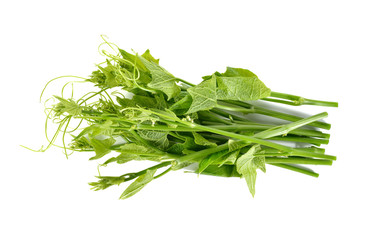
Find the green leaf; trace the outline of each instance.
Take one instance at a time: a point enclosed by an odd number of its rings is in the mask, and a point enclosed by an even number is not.
[[[154,96],[156,103],[156,104],[155,108],[160,109],[166,109],[167,107],[168,106],[163,94],[156,94],[152,95]]]
[[[119,185],[125,181],[125,180],[123,177],[119,176],[120,177],[108,176],[98,176],[96,177],[100,179],[98,182],[90,182],[89,185],[90,185],[94,188],[91,188],[96,191],[101,190],[103,190],[111,186],[115,185]]]
[[[110,163],[115,162],[117,162],[119,164],[123,164],[128,162],[134,160],[134,157],[137,155],[132,154],[122,153],[117,156],[118,157],[113,157],[105,161],[102,165],[105,166]]]
[[[189,109],[192,103],[192,99],[191,95],[187,94],[189,95],[187,95],[172,105],[169,109],[173,111],[176,115],[182,115],[186,113]]]
[[[221,74],[217,72],[210,76],[205,76],[205,80],[212,76],[216,76],[217,88],[217,98],[221,100],[242,100],[240,101],[256,100],[270,96],[271,90],[265,86],[265,84],[261,81],[258,78],[254,73],[246,69],[239,68],[235,68],[227,67],[226,72]]]
[[[150,51],[148,48],[141,56],[147,60],[156,64],[159,64],[159,59],[155,59],[150,53]]]
[[[168,137],[167,139],[168,132],[163,131],[147,130],[138,130],[138,132],[139,136],[146,140],[151,142],[155,146],[161,149],[165,149],[164,150],[168,148],[169,144]]]
[[[163,117],[164,118],[165,118],[170,121],[176,121],[180,120],[173,111],[172,111],[168,109],[161,110],[159,109],[152,109],[153,112],[157,115],[159,115]]]
[[[107,66],[105,67],[98,66],[99,69],[104,73],[105,77],[105,86],[110,88],[115,87],[119,85],[119,83],[116,77],[116,74],[117,68],[111,64],[109,60],[107,60]]]
[[[158,169],[153,169],[155,170],[146,170],[148,171],[144,174],[138,177],[134,182],[130,184],[126,190],[124,191],[120,197],[120,199],[125,199],[130,197],[134,195],[147,185],[150,182],[154,179],[153,177],[157,170]]]
[[[162,158],[162,156],[155,155],[155,150],[147,146],[140,145],[133,143],[127,143],[123,145],[117,150],[121,153],[116,157],[112,157],[102,164],[106,165],[112,162],[116,162],[119,164],[123,164],[133,160],[137,160],[137,161],[141,160],[160,161]]]
[[[89,81],[96,84],[96,86],[100,86],[104,84],[105,82],[105,78],[106,78],[104,73],[102,71],[98,70],[94,71],[93,71],[88,80]]]
[[[194,139],[195,143],[199,145],[211,147],[216,147],[217,145],[217,144],[206,139],[202,136],[196,132],[192,132]]]
[[[169,100],[174,97],[180,93],[180,88],[176,83],[176,78],[158,65],[159,64],[149,61],[140,55],[139,57],[140,61],[143,63],[150,72],[152,76],[152,80],[149,84],[148,82],[148,87],[164,92],[168,97],[168,101]]]
[[[216,91],[216,78],[214,75],[213,77],[207,80],[202,81],[201,83],[193,87],[187,89],[188,93],[191,95],[192,99],[192,103],[187,113],[187,114],[195,112],[204,110],[208,110],[216,106],[217,102]]]
[[[260,145],[254,145],[244,154],[237,159],[236,164],[237,172],[242,175],[245,179],[247,183],[249,190],[254,197],[255,193],[255,186],[257,174],[257,170],[258,168],[265,172],[266,171],[265,166],[265,157],[256,157],[255,154],[261,150]]]
[[[239,140],[235,140],[229,139],[228,142],[229,151],[231,152],[246,146],[250,144],[250,143],[243,141]]]
[[[209,165],[205,170],[201,172],[201,174],[206,175],[208,175],[220,177],[238,177],[240,176],[237,172],[234,165],[225,165],[221,166],[213,165]]]
[[[136,65],[137,68],[142,71],[147,71],[147,69],[144,65],[139,59],[137,56],[127,52],[128,51],[122,50],[124,49],[119,49],[119,51],[123,58],[124,59],[130,62],[128,65],[129,66],[132,68],[133,67],[132,63],[133,64]],[[130,64],[131,62],[132,64]]]
[[[235,163],[240,152],[240,150],[236,150],[236,151],[229,152],[227,153],[219,159],[220,160],[215,163],[218,164],[220,166],[225,165],[223,164],[227,164],[231,165],[235,164]]]
[[[157,105],[157,103],[155,99],[153,98],[139,95],[135,95],[131,98],[133,99],[123,98],[117,97],[117,102],[123,107],[134,107],[139,106],[145,108],[155,108]]]
[[[198,172],[200,173],[204,171],[207,167],[211,165],[215,165],[222,166],[226,164],[232,165],[235,164],[237,158],[240,151],[241,150],[232,151],[234,152],[229,152],[229,150],[226,150],[218,152],[212,154],[200,161],[199,166]]]
[[[191,137],[187,136],[184,136],[185,140],[185,143],[184,141],[183,145],[186,151],[187,150],[193,150],[195,151],[202,150],[204,147],[200,145],[196,144],[195,139]],[[184,151],[183,153],[185,153]]]
[[[148,154],[155,153],[155,150],[151,148],[146,146],[140,145],[133,143],[128,143],[121,146],[119,151],[122,153],[133,154]]]
[[[255,76],[251,77],[217,77],[217,98],[221,100],[238,100],[242,101],[257,100],[263,98],[270,97],[271,90],[265,86],[266,85]]]
[[[207,167],[218,162],[221,157],[227,153],[227,151],[219,151],[221,152],[217,152],[210,155],[201,160],[199,163],[198,173],[200,173],[204,171]]]
[[[257,77],[254,73],[246,69],[238,68],[227,67],[226,70],[226,72],[221,74],[222,76],[227,77],[237,77],[239,76],[244,77]]]
[[[125,108],[132,107],[136,107],[136,103],[131,99],[127,98],[122,98],[117,96],[116,99],[116,100],[118,103],[119,104],[123,107]]]
[[[104,162],[102,165],[106,165],[113,162],[117,162],[117,164],[123,164],[132,161],[141,161],[145,160],[159,162],[162,160],[162,156],[148,155],[136,154],[126,153],[122,153],[117,156],[118,157],[113,157]]]
[[[110,146],[111,147],[116,141],[116,140],[112,138],[108,138],[103,140],[99,140],[94,138],[90,138],[90,145],[93,147],[96,154],[96,156],[90,158],[90,160],[93,160],[98,159],[111,152]]]
[[[58,96],[53,96],[60,101],[59,102],[59,103],[54,106],[53,111],[55,112],[56,116],[59,116],[64,113],[68,113],[68,114],[73,116],[80,115],[82,111],[82,107],[76,103],[73,99],[65,99]]]
[[[181,155],[183,154],[183,151],[185,148],[184,144],[180,143],[175,143],[175,144],[171,146],[171,147],[167,149],[167,152]]]
[[[146,111],[140,107],[136,109],[134,108],[126,108],[122,110],[123,117],[132,121],[139,121],[139,123],[150,121],[151,122],[155,122],[159,120],[159,117],[155,115],[148,111]]]
[[[113,134],[114,130],[113,126],[118,126],[118,125],[113,123],[111,120],[108,120],[102,123],[97,123],[85,128],[79,135],[78,137],[82,136],[82,134],[90,134],[88,135],[92,138],[100,135],[105,136],[110,136]]]

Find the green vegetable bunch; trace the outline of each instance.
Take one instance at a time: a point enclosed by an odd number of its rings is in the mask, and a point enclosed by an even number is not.
[[[91,160],[101,160],[100,166],[124,164],[130,161],[150,161],[155,162],[152,166],[138,172],[125,173],[119,176],[97,176],[98,181],[90,183],[94,190],[102,190],[111,186],[134,180],[119,198],[125,199],[140,191],[145,185],[169,172],[186,168],[195,173],[223,177],[245,177],[250,193],[254,196],[257,168],[265,173],[267,164],[312,176],[318,177],[317,173],[303,165],[330,165],[337,157],[325,154],[325,150],[319,146],[329,143],[329,135],[317,129],[330,129],[330,124],[319,121],[328,116],[326,112],[305,118],[256,106],[255,101],[265,101],[297,106],[306,104],[311,105],[334,107],[339,105],[334,102],[319,101],[283,93],[273,92],[252,72],[245,69],[228,67],[224,73],[217,72],[204,77],[199,84],[195,85],[173,75],[159,65],[159,60],[154,58],[148,50],[142,55],[127,52],[106,41],[104,42],[116,52],[101,51],[107,58],[89,78],[82,78],[83,82],[93,84],[98,91],[93,92],[89,91],[77,100],[72,96],[68,98],[63,97],[65,85],[60,96],[54,96],[55,104],[47,108],[46,133],[49,128],[48,122],[52,121],[58,125],[52,138],[48,137],[49,145],[39,151],[44,151],[51,146],[61,146],[68,157],[68,151],[76,152],[92,152]],[[268,124],[248,120],[248,116],[253,114],[286,120],[288,124]],[[303,147],[291,147],[289,143],[304,143]],[[60,134],[63,145],[54,143]],[[66,135],[71,135],[71,144],[66,144]],[[117,153],[111,157],[105,157],[112,152]],[[77,125],[72,123],[78,120]]]

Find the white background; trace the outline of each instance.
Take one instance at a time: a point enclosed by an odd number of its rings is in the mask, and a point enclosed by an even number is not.
[[[0,6],[1,42],[1,108],[0,239],[146,239],[150,237],[156,239],[340,239],[374,239],[372,227],[374,222],[373,191],[374,176],[372,103],[374,50],[373,24],[374,20],[372,1],[200,1],[175,1],[3,1]],[[316,99],[339,101],[339,109],[307,107],[298,109],[310,113],[329,111],[328,122],[332,123],[331,140],[326,152],[338,156],[338,160],[330,167],[315,168],[322,175],[317,179],[269,166],[266,174],[259,173],[254,200],[249,194],[244,179],[225,179],[174,172],[150,184],[136,196],[124,201],[117,200],[125,186],[115,187],[99,192],[91,191],[87,183],[95,180],[97,162],[87,161],[91,154],[74,154],[67,161],[60,149],[53,148],[44,153],[36,153],[20,148],[21,144],[35,148],[45,144],[43,107],[38,98],[41,90],[48,80],[61,75],[71,74],[87,77],[102,59],[96,48],[101,42],[100,34],[105,34],[122,48],[141,52],[149,48],[154,56],[161,59],[161,64],[175,75],[197,83],[201,76],[223,70],[227,66],[250,68],[274,91],[292,93]],[[58,87],[51,87],[47,94],[59,94]]]

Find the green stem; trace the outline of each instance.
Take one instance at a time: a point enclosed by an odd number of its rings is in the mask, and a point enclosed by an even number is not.
[[[269,140],[284,141],[291,142],[295,142],[306,143],[315,145],[319,146],[322,144],[328,144],[329,140],[327,139],[322,139],[307,137],[292,136],[286,135],[288,136],[278,136],[267,138]],[[228,138],[223,136],[209,133],[202,132],[204,133],[199,133],[205,138],[209,140],[227,141],[229,139]]]
[[[164,175],[173,169],[171,168],[173,167],[169,167],[168,169],[158,175],[153,178],[154,179],[156,179]]]
[[[224,119],[223,119],[217,114],[212,112],[204,111],[200,111],[202,112],[198,112],[199,118],[198,118],[201,122],[201,120],[206,121],[213,121],[218,123],[222,123],[226,125],[230,125],[233,123],[228,120]]]
[[[297,104],[294,102],[284,100],[269,98],[264,98],[260,100],[271,102],[280,103],[293,106],[299,106],[299,104]]]
[[[225,165],[219,166],[211,165],[206,169],[200,173],[198,171],[195,173],[201,174],[214,176],[223,177],[241,177],[241,176],[236,170],[234,165]],[[285,164],[279,164],[273,163],[275,164],[268,164],[275,166],[283,168],[300,173],[315,177],[319,177],[319,174],[308,168],[301,166],[297,165]]]
[[[328,144],[329,142],[329,140],[322,139],[310,138],[299,137],[289,136],[283,136],[285,137],[279,136],[274,136],[276,137],[267,138],[270,140],[287,141],[297,142],[313,144],[315,145]]]
[[[179,126],[175,128],[170,128],[169,126],[157,125],[154,126],[150,125],[141,124],[137,125],[133,125],[128,127],[122,127],[112,126],[111,128],[122,130],[151,130],[174,132],[201,132],[201,130],[189,128],[187,127]],[[261,130],[266,130],[274,126],[271,125],[267,126],[253,125],[244,125],[235,124],[231,125],[209,125],[209,127],[227,131],[232,131]],[[289,132],[289,134],[312,137],[318,137],[326,140],[329,139],[329,135],[317,131],[311,130],[297,129]]]
[[[135,173],[127,173],[120,176],[121,177],[123,177],[125,179],[124,182],[129,181],[138,177],[144,174],[149,170],[153,170],[161,168],[167,166],[171,164],[171,162],[161,162],[163,163],[158,164],[143,170]]]
[[[265,156],[281,156],[285,157],[290,155],[289,154],[285,152],[282,152],[276,149],[270,148],[264,148],[262,151],[264,152],[258,155]],[[319,153],[324,153],[326,149],[314,147],[307,147],[305,148],[299,148],[300,150],[312,152]],[[255,156],[258,156],[256,153]]]
[[[211,127],[223,130],[233,131],[258,130],[266,130],[277,126],[273,125],[264,125],[250,124],[246,124],[239,122],[240,123],[229,125],[210,125],[210,128]],[[289,134],[299,135],[303,136],[316,137],[325,139],[329,139],[330,135],[322,132],[320,131],[305,129],[294,129],[289,132]]]
[[[297,172],[311,176],[318,178],[319,174],[307,168],[305,168],[301,166],[285,164],[273,163],[268,163],[271,165],[279,167],[293,171]]]
[[[314,105],[330,107],[338,107],[338,103],[336,102],[324,101],[309,99],[294,95],[290,94],[281,93],[277,92],[271,92],[271,97],[290,100],[293,101],[285,104],[288,104],[297,106],[302,105]],[[277,99],[272,99],[266,98],[268,99],[262,99],[265,100],[272,101]]]
[[[289,121],[298,121],[303,119],[304,118],[300,117],[275,111],[260,107],[254,106],[248,103],[237,101],[227,100],[223,102],[243,107],[241,108],[236,108],[234,107],[232,111],[236,111],[245,113],[246,111],[264,115],[272,117]],[[329,130],[332,126],[330,124],[323,122],[317,121],[309,124],[307,125]]]
[[[214,133],[233,138],[241,140],[252,143],[255,143],[274,148],[290,153],[290,155],[297,156],[309,157],[324,158],[332,160],[336,160],[335,156],[328,155],[317,153],[313,153],[289,147],[279,144],[261,139],[255,137],[242,135],[213,128],[182,120],[178,118],[161,113],[148,110],[143,110],[155,114],[159,116],[182,124],[191,128]]]
[[[267,138],[276,136],[281,135],[285,135],[289,133],[291,131],[303,126],[324,118],[328,116],[329,115],[325,112],[306,118],[287,124],[275,127],[261,132],[255,135],[257,137],[266,139]]]
[[[266,98],[260,100],[262,100],[275,102],[296,106],[303,105],[314,105],[332,107],[338,107],[338,103],[337,102],[323,101],[310,99],[295,95],[282,93],[272,91],[270,97],[278,98],[283,99],[290,100],[292,101],[285,101],[276,99]],[[177,80],[182,82],[192,87],[196,85],[189,82],[185,80],[181,79],[178,78]]]
[[[216,108],[214,108],[208,111],[215,113],[219,115],[228,118],[226,119],[230,119],[230,117],[234,120],[249,122],[248,120],[242,117],[238,116],[233,113],[230,113],[230,114],[224,111],[220,110]]]
[[[273,163],[280,164],[301,164],[320,165],[332,165],[332,160],[320,159],[305,158],[299,157],[266,157],[265,160],[265,162],[271,164],[269,163],[275,164]]]
[[[228,143],[225,143],[223,144],[213,148],[209,148],[193,153],[183,156],[178,159],[180,163],[181,162],[197,162],[201,160],[203,158],[213,153],[225,150],[229,148]]]
[[[193,84],[185,80],[178,78],[175,80],[185,83],[186,85],[190,85],[192,87],[196,85],[194,84]]]
[[[289,152],[290,155],[297,156],[309,157],[324,158],[332,160],[336,160],[336,157],[334,156],[317,153],[314,153],[301,150],[289,147],[279,144],[254,137],[242,135],[213,128],[205,126],[194,124],[193,125],[189,125],[193,128],[194,128],[214,133],[230,137],[248,142],[256,143],[259,144],[287,152]]]

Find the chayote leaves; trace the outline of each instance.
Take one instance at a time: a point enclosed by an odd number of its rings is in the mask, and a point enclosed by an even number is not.
[[[265,157],[263,156],[254,156],[257,152],[261,151],[260,145],[257,144],[253,146],[245,153],[236,160],[236,168],[238,173],[242,175],[245,179],[247,183],[249,190],[253,197],[255,194],[255,186],[257,174],[257,169],[264,171],[262,172],[266,172],[265,163]]]
[[[246,69],[236,68],[232,68],[228,67],[225,73],[221,74],[220,76],[216,76],[217,86],[217,98],[221,100],[236,100],[245,101],[256,100],[270,96],[271,90],[265,86],[265,84],[253,73]]]
[[[217,102],[216,89],[216,79],[214,75],[212,78],[203,81],[199,84],[193,87],[187,89],[188,93],[190,94],[192,98],[192,102],[187,114],[197,112],[197,111],[208,110],[216,106]]]
[[[161,67],[154,61],[148,61],[145,57],[141,56],[138,56],[140,60],[145,66],[149,71],[152,76],[152,80],[151,81],[147,86],[153,89],[159,90],[167,95],[169,100],[174,97],[180,93],[180,88],[176,83],[176,78],[171,74]]]
[[[168,148],[169,144],[168,137],[167,139],[168,132],[163,131],[147,130],[138,130],[138,132],[139,136],[143,138],[145,140],[151,142],[154,146],[164,150]]]
[[[124,191],[120,197],[120,199],[125,199],[130,197],[136,194],[150,182],[154,179],[153,177],[157,170],[158,169],[153,169],[155,170],[147,170],[146,173],[138,177],[134,182],[130,184],[126,190]]]
[[[91,146],[92,146],[96,154],[95,156],[90,158],[90,160],[95,160],[100,158],[107,154],[112,151],[111,150],[110,147],[114,144],[116,140],[113,138],[107,138],[103,140],[100,140],[95,138],[91,138],[89,141]]]

